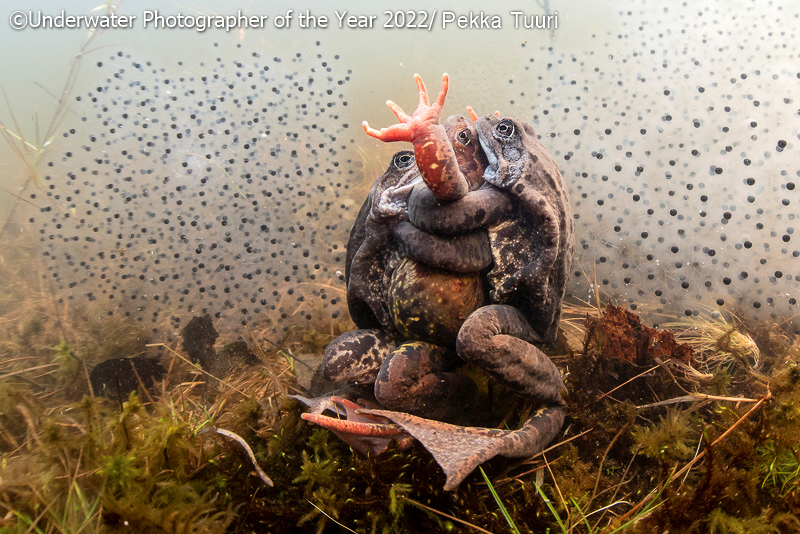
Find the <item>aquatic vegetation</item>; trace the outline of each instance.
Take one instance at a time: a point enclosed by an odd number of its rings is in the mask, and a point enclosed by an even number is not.
[[[76,403],[53,381],[46,399],[34,394],[18,397],[9,410],[0,411],[5,450],[0,469],[0,506],[15,518],[3,528],[63,532],[85,525],[91,531],[183,532],[261,530],[284,533],[298,527],[326,533],[346,528],[358,532],[445,531],[475,527],[491,532],[508,531],[509,523],[498,501],[520,532],[649,532],[652,527],[690,532],[744,528],[794,528],[798,466],[791,444],[799,432],[793,415],[800,382],[792,380],[794,343],[779,357],[761,349],[763,367],[775,393],[769,403],[736,403],[731,400],[692,400],[689,409],[680,403],[645,407],[658,400],[687,395],[681,388],[704,387],[689,374],[670,375],[666,367],[638,367],[589,343],[589,352],[553,357],[569,367],[570,404],[565,433],[549,452],[523,461],[496,459],[483,466],[497,497],[478,473],[467,478],[455,494],[442,491],[443,477],[426,451],[418,445],[405,452],[392,447],[379,457],[360,457],[327,430],[309,428],[300,418],[301,409],[294,401],[279,397],[271,374],[259,364],[237,369],[234,375],[217,379],[201,374],[185,360],[174,358],[165,389],[156,386],[151,399],[132,393],[124,403],[87,396]],[[264,353],[285,388],[294,388],[286,358],[279,351],[295,353],[307,340],[299,331]],[[250,445],[259,465],[275,483],[270,488],[255,474],[252,463],[237,445],[199,433],[211,425],[238,433]],[[745,365],[731,366],[731,399],[764,396],[761,382],[742,379],[751,375]],[[20,374],[0,379],[0,401],[8,404],[20,385]],[[509,424],[525,416],[524,410],[508,419]],[[602,383],[594,375],[599,368],[606,374]],[[49,362],[52,350],[39,356]]]
[[[474,530],[470,524],[491,532],[508,531],[508,523],[479,473],[468,477],[453,496],[442,491],[443,478],[431,457],[419,446],[405,452],[392,448],[379,457],[362,458],[329,432],[311,428],[300,419],[301,408],[294,401],[277,396],[276,378],[287,392],[295,388],[287,355],[302,354],[348,325],[306,331],[297,327],[275,339],[267,329],[252,332],[262,352],[250,349],[271,366],[238,367],[232,375],[213,379],[177,356],[179,349],[162,346],[144,347],[168,369],[162,385],[117,401],[90,397],[85,372],[79,371],[71,388],[63,388],[50,367],[31,371],[41,365],[53,365],[55,321],[62,321],[70,349],[78,356],[92,348],[90,361],[117,345],[83,337],[103,333],[103,320],[90,313],[78,315],[73,323],[58,314],[45,313],[25,332],[26,342],[14,345],[15,358],[28,358],[3,364],[0,381],[0,509],[13,515],[9,530],[73,531],[87,523],[86,531],[122,531],[133,524],[142,531],[288,531],[297,528],[337,532],[337,522],[357,532],[384,532]],[[607,350],[583,324],[587,312],[603,321],[603,307],[585,310],[579,323],[569,321],[570,341],[550,355],[565,373],[570,396],[565,432],[546,455],[520,461],[497,459],[483,466],[499,498],[520,532],[559,532],[561,528],[536,487],[545,493],[564,526],[572,532],[647,532],[654,528],[706,533],[711,520],[722,521],[721,513],[747,525],[761,523],[789,529],[800,500],[796,493],[795,458],[789,445],[797,442],[800,384],[798,341],[791,332],[764,332],[741,323],[736,330],[757,342],[761,357],[761,376],[742,361],[724,367],[728,388],[720,393],[708,379],[653,361],[638,366]],[[276,484],[268,488],[255,473],[251,462],[236,445],[198,433],[211,425],[238,433],[250,445],[259,465]],[[483,379],[487,399],[499,394],[511,428],[526,414],[523,406]],[[753,403],[701,398],[704,393],[760,400],[769,384],[773,397],[750,414]],[[704,349],[693,346],[696,368],[721,348],[709,341]],[[123,318],[108,317],[108,332],[136,332]],[[135,336],[120,335],[121,346],[135,347]],[[682,397],[694,399],[671,404],[658,403]],[[672,427],[677,420],[686,425],[683,434]],[[13,324],[12,340],[22,332]],[[684,330],[675,329],[678,343]]]
[[[762,484],[762,488],[769,486],[776,488],[783,495],[790,491],[794,491],[800,484],[800,460],[794,446],[782,441],[768,441],[760,451],[763,463],[767,467]]]
[[[40,174],[39,168],[50,150],[53,142],[59,133],[59,129],[65,117],[70,112],[69,101],[77,81],[81,65],[91,49],[92,42],[103,32],[99,28],[89,32],[78,52],[71,60],[64,84],[56,99],[55,108],[49,119],[41,123],[38,114],[34,116],[35,138],[31,141],[27,139],[13,110],[12,105],[3,91],[6,106],[11,119],[11,127],[0,120],[0,135],[14,156],[24,169],[26,175],[23,183],[15,187],[21,191],[29,190],[31,186],[41,191],[45,190]],[[24,203],[16,203],[11,212],[0,214],[0,233],[4,233],[11,227],[9,223],[17,223],[21,215],[13,212],[20,206],[24,207]],[[117,9],[120,3],[107,0],[100,9],[107,15],[112,15]],[[19,200],[24,200],[4,187],[4,191],[13,195]],[[64,209],[60,203],[55,203],[59,208]],[[45,124],[44,130],[40,127]]]
[[[684,461],[688,460],[697,448],[696,443],[696,436],[692,436],[692,429],[695,425],[691,424],[689,413],[668,407],[665,414],[654,426],[637,429],[632,434],[635,450],[640,450],[643,455],[647,457],[672,463],[678,460]]]
[[[75,379],[77,373],[80,369],[80,363],[78,359],[74,357],[72,350],[69,344],[63,341],[51,349],[54,351],[54,362],[58,366],[57,373],[60,381],[65,382],[71,381]]]
[[[778,514],[771,518],[766,514],[758,517],[743,519],[743,520],[729,515],[719,509],[715,509],[708,515],[708,530],[710,534],[780,534],[786,531],[786,527],[800,528],[800,520],[795,516],[791,514]]]

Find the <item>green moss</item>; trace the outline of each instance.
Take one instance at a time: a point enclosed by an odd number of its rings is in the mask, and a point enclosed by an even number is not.
[[[312,457],[306,451],[302,451],[301,455],[302,459],[302,463],[300,467],[300,474],[293,480],[293,484],[305,484],[305,493],[309,495],[316,486],[325,486],[331,483],[333,473],[339,468],[338,462],[329,459],[323,460],[316,455]]]
[[[684,461],[692,457],[697,447],[697,439],[693,430],[689,413],[675,409],[667,408],[665,415],[661,417],[657,423],[649,427],[635,429],[632,436],[635,444],[642,454],[650,458],[669,461],[682,460]]]
[[[764,514],[758,517],[746,518],[739,518],[729,515],[717,507],[708,515],[708,528],[709,534],[778,534],[786,532],[785,527],[790,525],[796,528],[800,526],[800,521],[795,516],[788,514],[779,514],[771,518]]]
[[[239,403],[235,406],[233,411],[235,416],[235,428],[239,433],[243,433],[247,431],[251,432],[258,427],[260,418],[262,414],[262,409],[258,400],[252,397]]]
[[[80,370],[80,361],[74,357],[71,346],[67,343],[63,341],[51,349],[54,351],[53,361],[57,364],[57,374],[61,382],[66,382],[74,380]]]
[[[340,532],[347,528],[363,533],[471,531],[438,511],[492,532],[508,532],[508,525],[480,475],[470,475],[455,492],[443,492],[444,475],[429,453],[418,445],[403,451],[392,445],[382,456],[361,457],[332,433],[302,421],[300,404],[263,390],[272,378],[260,368],[238,370],[236,375],[201,385],[178,361],[171,373],[166,397],[151,400],[134,394],[121,404],[87,396],[76,404],[53,379],[42,387],[41,394],[15,378],[0,381],[0,436],[5,454],[0,462],[0,505],[18,519],[6,531],[76,532],[87,522],[103,532]],[[794,511],[800,509],[800,469],[794,445],[800,438],[800,372],[791,355],[777,355],[762,349],[762,360],[771,377],[755,378],[742,366],[732,366],[709,382],[692,384],[676,372],[650,371],[595,353],[569,357],[570,404],[563,437],[576,439],[545,454],[548,460],[495,458],[483,466],[505,508],[521,532],[556,532],[559,527],[533,483],[543,475],[542,487],[567,529],[577,533],[624,527],[628,532],[686,532],[789,531],[799,525]],[[741,422],[751,404],[730,402],[694,403],[685,410],[636,407],[686,394],[682,389],[754,398],[763,396],[768,379],[774,398]],[[197,434],[210,423],[237,433],[252,447],[259,464],[276,483],[270,489],[255,475],[251,461],[229,440]],[[513,426],[530,405],[486,381],[484,391],[508,426]],[[324,325],[307,334],[297,328],[283,344],[287,352],[322,343]],[[668,476],[674,466],[683,467],[700,450],[706,455],[677,481]],[[282,358],[273,358],[271,364],[285,376],[289,366]],[[52,363],[53,353],[46,349],[41,363]],[[716,444],[710,445],[736,423],[736,428]],[[624,515],[640,503],[642,514]]]
[[[112,493],[129,490],[135,481],[142,473],[142,469],[136,467],[136,457],[130,454],[113,454],[106,457],[105,465],[100,469],[100,474],[106,478],[106,483]]]
[[[579,501],[592,491],[596,482],[597,470],[595,466],[583,460],[577,448],[571,444],[567,444],[562,449],[560,458],[554,464],[557,468],[554,474],[560,495],[568,502],[573,499]]]

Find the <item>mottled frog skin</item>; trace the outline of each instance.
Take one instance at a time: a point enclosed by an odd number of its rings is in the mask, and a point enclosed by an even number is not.
[[[353,253],[348,282],[348,300],[358,271],[384,273],[383,285],[364,285],[365,303],[370,297],[388,306],[391,325],[374,331],[405,339],[381,363],[374,384],[376,400],[391,410],[357,410],[360,416],[384,416],[421,441],[443,467],[448,478],[444,489],[454,489],[476,466],[495,455],[526,456],[544,448],[563,425],[565,406],[561,373],[535,345],[555,339],[567,275],[571,267],[573,241],[572,218],[564,182],[551,156],[538,141],[532,127],[514,119],[488,115],[477,120],[475,126],[463,117],[451,117],[444,128],[437,123],[449,82],[445,74],[438,100],[431,106],[422,79],[415,75],[420,95],[420,105],[411,117],[391,102],[387,103],[401,123],[378,131],[364,124],[365,132],[384,141],[411,141],[423,184],[409,183],[401,188],[408,218],[375,229],[381,253],[371,249],[370,215],[366,217],[364,233],[354,227],[350,242],[361,245]],[[461,374],[446,372],[453,347],[461,360],[478,365],[510,389],[543,405],[517,432],[454,426],[417,417],[446,418],[452,415],[447,405],[463,409],[464,400],[476,394],[475,386]],[[450,242],[469,236],[482,236],[489,245],[491,261],[468,276],[448,267],[464,263],[464,248],[439,246],[438,241]],[[337,344],[343,335],[328,347],[333,353],[346,354],[349,365],[374,367],[375,362],[352,349],[356,339],[369,354],[379,345],[361,338],[344,340],[351,345]],[[452,301],[470,300],[453,325],[446,324],[454,309],[440,315],[424,312],[442,305],[442,294],[452,294],[455,287],[467,288]],[[353,424],[309,414],[308,419],[336,430],[375,434],[376,425],[357,423],[367,430],[353,431]],[[356,267],[360,255],[368,266]],[[325,351],[329,363],[339,358]],[[467,262],[473,270],[479,265],[470,258]],[[462,283],[470,276],[479,284]]]
[[[539,141],[532,127],[515,119],[488,115],[477,120],[476,126],[481,146],[490,163],[483,174],[484,186],[453,202],[443,202],[416,186],[408,200],[410,222],[428,232],[448,234],[483,227],[489,232],[493,262],[487,275],[492,303],[510,305],[520,309],[545,343],[553,342],[557,334],[564,292],[573,261],[574,243],[573,219],[566,186],[552,157]]]
[[[446,372],[456,361],[455,352],[435,347],[433,343],[454,347],[457,332],[466,317],[489,299],[484,279],[480,274],[491,262],[488,235],[481,229],[459,235],[443,236],[425,233],[407,222],[407,200],[416,183],[423,185],[411,151],[399,151],[393,158],[388,168],[376,181],[362,208],[351,232],[346,261],[347,298],[351,316],[361,330],[344,334],[328,345],[319,371],[322,378],[332,381],[344,380],[354,384],[374,384],[375,396],[384,406],[408,411],[429,417],[447,418],[454,410],[456,396],[474,396],[474,386],[467,377]],[[420,380],[411,376],[395,379],[408,362],[410,375],[435,374],[436,379]],[[455,258],[433,265],[437,257]],[[407,245],[395,236],[401,236],[411,244]]]

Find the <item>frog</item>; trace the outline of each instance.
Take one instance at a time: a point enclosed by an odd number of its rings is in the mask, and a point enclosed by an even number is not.
[[[480,117],[474,116],[476,130],[481,146],[489,161],[483,175],[485,185],[455,201],[443,201],[424,188],[415,187],[408,199],[409,222],[423,231],[441,234],[472,231],[479,226],[488,230],[494,264],[486,275],[490,286],[490,300],[495,304],[508,304],[521,310],[541,337],[541,343],[552,344],[556,338],[567,281],[574,257],[574,223],[566,185],[554,160],[538,139],[533,127],[514,118],[493,114]],[[438,261],[450,261],[440,256]]]
[[[543,406],[516,431],[461,426],[426,419],[410,412],[382,409],[357,410],[362,417],[383,417],[420,441],[433,455],[448,476],[444,488],[452,491],[474,468],[495,455],[526,456],[544,448],[560,430],[565,414],[564,386],[559,371],[537,345],[552,340],[557,329],[567,270],[572,264],[572,223],[566,188],[554,160],[539,142],[532,128],[515,119],[469,114],[475,125],[468,133],[478,140],[480,149],[473,145],[473,154],[484,157],[487,164],[476,166],[483,171],[477,179],[475,168],[458,164],[471,159],[455,154],[463,128],[452,128],[449,132],[437,123],[449,82],[445,73],[438,99],[430,106],[422,79],[415,75],[421,101],[411,117],[391,102],[387,103],[401,123],[378,131],[362,125],[368,134],[384,141],[410,141],[414,146],[415,159],[425,186],[416,183],[408,197],[409,224],[422,231],[455,236],[482,228],[488,232],[493,260],[482,276],[490,287],[490,301],[476,308],[459,326],[454,348],[461,359],[482,368],[510,390],[535,401]],[[394,325],[402,325],[404,315],[412,316],[426,297],[408,298],[407,310],[394,318]],[[413,381],[378,373],[375,391],[382,379],[393,379],[395,385],[413,385]],[[417,294],[412,285],[402,284],[392,292]],[[317,415],[307,417],[333,429],[348,424],[320,421]],[[430,260],[435,264],[451,261],[443,251]],[[375,431],[375,423],[361,423],[364,432]],[[405,244],[405,236],[394,232],[398,241]],[[464,117],[451,122],[464,126]],[[407,372],[409,364],[399,366]],[[532,295],[534,303],[525,302]]]
[[[459,412],[453,408],[458,397],[474,398],[474,384],[465,376],[447,372],[455,358],[454,351],[443,350],[442,345],[454,346],[458,329],[465,318],[486,301],[486,290],[480,274],[491,262],[488,237],[484,230],[449,236],[432,235],[407,224],[406,201],[415,184],[422,182],[411,151],[406,150],[396,153],[386,171],[376,180],[359,213],[348,241],[345,271],[349,311],[358,329],[341,335],[327,346],[318,372],[322,379],[329,381],[345,381],[354,385],[375,384],[374,396],[386,407],[403,410],[428,417],[446,418]],[[378,377],[396,376],[399,361],[413,362],[414,376],[400,378],[409,386],[396,387],[399,381]],[[412,320],[404,303],[416,295],[425,296],[411,304],[415,316]],[[452,257],[453,261],[439,262],[437,266],[428,266],[437,257]]]

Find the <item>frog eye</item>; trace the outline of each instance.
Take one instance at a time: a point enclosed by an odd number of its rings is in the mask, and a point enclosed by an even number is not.
[[[457,137],[458,142],[465,146],[470,146],[472,142],[472,136],[470,131],[467,127],[458,132]]]
[[[396,154],[393,160],[393,165],[398,169],[405,169],[411,167],[414,163],[414,156],[412,152],[408,151],[404,151]]]
[[[501,138],[508,139],[512,138],[516,133],[515,125],[511,120],[507,119],[503,119],[495,128],[496,135]]]

